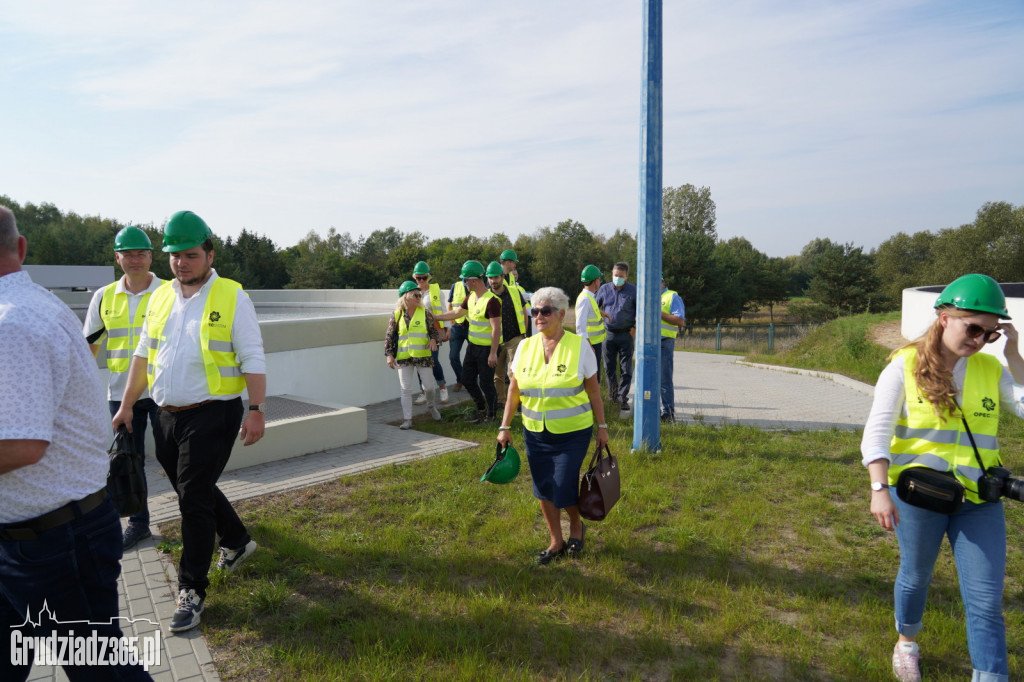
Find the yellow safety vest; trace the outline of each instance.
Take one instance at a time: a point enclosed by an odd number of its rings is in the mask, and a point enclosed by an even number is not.
[[[666,289],[661,295],[661,313],[671,314],[671,307],[672,297],[677,292]],[[678,334],[678,327],[661,319],[661,337],[666,338],[676,338]]]
[[[518,286],[505,284],[506,288],[512,301],[518,325],[518,331],[506,330],[502,326],[502,342],[504,342],[521,335],[525,334],[526,326],[524,314],[523,301],[525,297]]]
[[[231,333],[237,302],[237,290],[242,288],[239,282],[219,277],[212,282],[204,307],[200,332],[200,343],[210,395],[228,395],[240,393],[246,388],[245,380],[231,340]],[[152,390],[160,344],[166,341],[163,332],[177,294],[170,281],[154,291],[150,300],[147,322],[147,334],[148,356],[147,379],[150,390]]]
[[[394,314],[399,330],[397,360],[403,360],[411,358],[428,358],[432,356],[429,345],[429,335],[426,325],[426,319],[425,310],[421,307],[417,306],[407,326],[403,310],[396,310]]]
[[[438,284],[430,283],[428,294],[430,310],[434,316],[438,315],[444,312],[441,303],[441,292]]]
[[[525,429],[536,432],[546,429],[552,433],[561,434],[582,430],[594,424],[592,408],[583,381],[579,376],[579,367],[583,338],[566,330],[554,350],[549,361],[545,363],[542,335],[538,334],[524,340],[520,345],[517,354],[515,374],[522,403],[522,418]]]
[[[500,299],[489,290],[479,297],[475,293],[470,293],[468,299],[468,320],[469,324],[468,333],[468,340],[472,343],[479,346],[491,346],[492,340],[492,328],[489,320],[486,316],[486,311],[489,299],[495,299],[500,303]]]
[[[466,299],[468,292],[467,288],[462,280],[459,280],[454,284],[452,297],[449,303],[449,309],[454,310],[460,307],[463,301]],[[456,320],[452,322],[455,324],[465,325],[468,323],[463,320]]]
[[[594,295],[588,289],[583,289],[577,298],[575,311],[578,316],[581,300],[585,298],[589,303],[587,310],[587,325],[588,341],[593,345],[603,342],[606,337],[606,332],[602,316]]]
[[[934,412],[932,404],[918,391],[914,375],[917,353],[916,348],[907,348],[898,353],[904,360],[904,375],[908,415],[898,419],[890,446],[891,460],[888,475],[890,485],[895,485],[900,473],[908,467],[926,467],[939,471],[952,471],[965,486],[967,499],[975,503],[983,501],[977,496],[977,482],[982,475],[969,437],[958,414],[950,415],[943,422]],[[968,357],[962,396],[959,402],[968,421],[978,451],[986,468],[1000,463],[997,435],[1000,407],[999,383],[1003,368],[996,357],[980,352]]]
[[[106,364],[109,372],[122,373],[129,369],[131,357],[137,344],[137,338],[141,333],[150,297],[152,292],[143,293],[135,312],[134,320],[129,319],[129,293],[117,293],[117,281],[105,287],[100,304],[100,316],[103,321],[107,337],[105,346]]]

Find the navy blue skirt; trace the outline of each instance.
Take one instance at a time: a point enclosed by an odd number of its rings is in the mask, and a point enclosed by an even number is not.
[[[578,501],[580,474],[581,467],[586,457],[591,440],[593,427],[587,428],[563,434],[554,434],[548,431],[534,432],[524,429],[524,440],[533,483],[533,494],[538,499],[551,502],[560,509],[576,505]]]

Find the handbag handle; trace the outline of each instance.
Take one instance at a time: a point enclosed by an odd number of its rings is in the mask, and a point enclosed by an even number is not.
[[[116,431],[113,441],[108,451],[109,454],[122,453],[135,456],[134,440],[124,424],[121,424]]]
[[[602,446],[597,446],[591,458],[587,468],[589,469],[594,467],[602,458]],[[609,460],[612,456],[606,442],[603,448]]]

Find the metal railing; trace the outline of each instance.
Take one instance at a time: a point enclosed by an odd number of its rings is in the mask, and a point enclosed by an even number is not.
[[[676,339],[676,348],[680,350],[730,350],[746,352],[761,351],[773,352],[788,349],[818,325],[780,324],[718,325],[700,325],[686,326]]]

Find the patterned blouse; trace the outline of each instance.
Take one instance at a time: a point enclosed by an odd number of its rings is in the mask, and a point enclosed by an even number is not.
[[[385,355],[397,356],[399,329],[393,312],[389,317],[388,326],[385,339]],[[432,314],[429,310],[425,310],[426,322],[429,338],[440,344],[441,340],[441,334]],[[398,365],[403,366],[433,367],[433,357],[411,358],[396,360]],[[410,322],[410,316],[403,306],[401,310],[406,323]]]

